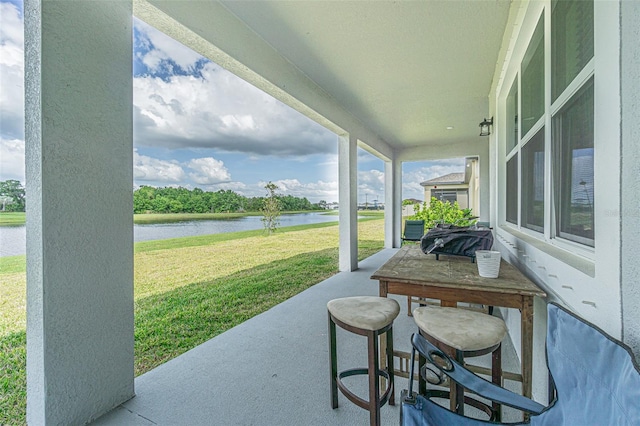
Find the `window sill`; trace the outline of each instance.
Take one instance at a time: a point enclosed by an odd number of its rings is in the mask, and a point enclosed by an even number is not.
[[[573,268],[593,278],[595,277],[595,263],[594,261],[570,252],[519,231],[506,226],[501,226],[500,231],[505,232],[564,263]]]

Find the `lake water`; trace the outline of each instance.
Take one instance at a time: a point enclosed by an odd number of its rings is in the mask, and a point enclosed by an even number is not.
[[[134,242],[184,237],[263,229],[262,216],[247,216],[235,219],[213,220],[202,220],[142,225],[134,224]],[[0,230],[0,257],[5,256],[24,255],[26,251],[26,226],[6,227],[2,226]],[[319,213],[303,213],[305,214],[280,215],[280,227],[327,222],[338,222],[338,216]]]

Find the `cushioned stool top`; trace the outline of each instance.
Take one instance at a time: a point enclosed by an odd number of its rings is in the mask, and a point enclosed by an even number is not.
[[[327,307],[328,311],[338,320],[348,325],[366,330],[376,331],[382,328],[393,322],[398,315],[400,310],[399,304],[395,300],[381,297],[365,296],[358,296],[335,299],[328,302]]]
[[[464,351],[475,351],[489,348],[501,342],[507,333],[506,325],[502,319],[484,313],[449,307],[426,306],[417,308],[413,312],[414,321],[422,331],[437,340],[453,348]]]

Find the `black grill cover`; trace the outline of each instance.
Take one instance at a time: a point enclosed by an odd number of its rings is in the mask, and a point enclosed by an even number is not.
[[[421,249],[426,254],[438,254],[475,257],[475,250],[490,250],[493,245],[493,237],[491,229],[476,229],[469,227],[459,227],[452,226],[448,227],[438,227],[430,229],[421,239]]]

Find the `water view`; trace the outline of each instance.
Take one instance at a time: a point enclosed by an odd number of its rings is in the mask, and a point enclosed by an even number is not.
[[[134,224],[134,242],[184,237],[263,229],[263,224],[261,220],[262,216],[248,216],[239,218],[218,220],[201,220],[155,224]],[[24,255],[26,251],[26,226],[16,226],[14,227],[0,227],[0,257],[7,256]],[[280,227],[338,221],[338,216],[315,212],[302,214],[280,215]]]

